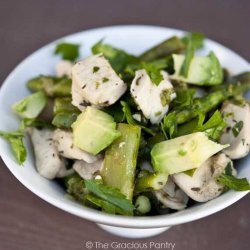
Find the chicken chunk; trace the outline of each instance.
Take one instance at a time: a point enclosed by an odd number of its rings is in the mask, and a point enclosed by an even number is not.
[[[82,160],[88,163],[92,163],[98,160],[100,158],[97,156],[95,156],[78,148],[74,146],[73,145],[73,136],[72,132],[67,131],[59,129],[56,129],[54,133],[53,140],[56,147],[60,155],[66,158],[80,160]]]
[[[249,104],[239,105],[234,104],[230,102],[225,102],[222,107],[221,111],[226,122],[227,126],[221,136],[220,141],[221,144],[230,144],[230,146],[223,151],[232,159],[238,159],[244,157],[249,153],[250,147],[250,108]]]
[[[224,190],[224,186],[217,182],[218,176],[225,172],[225,168],[230,165],[233,175],[236,175],[236,171],[233,167],[233,164],[229,157],[227,157],[224,153],[220,153],[210,158],[200,167],[195,170],[193,176],[189,176],[188,174],[184,173],[180,173],[172,175],[173,180],[186,194],[194,200],[200,202],[205,202],[209,200],[213,199],[221,194]]]
[[[82,161],[76,161],[73,166],[73,168],[82,178],[87,180],[90,179],[94,179],[94,178],[100,171],[103,164],[103,159],[99,159],[99,160],[93,163],[89,163]]]
[[[64,164],[64,167],[60,168],[59,172],[58,172],[56,177],[60,178],[68,176],[74,173],[75,172],[73,168],[69,168],[68,170]]]
[[[189,199],[189,198],[182,190],[178,188],[172,180],[170,176],[165,186],[161,190],[155,191],[156,198],[167,208],[169,208],[177,210],[181,210],[185,208]]]
[[[100,107],[108,106],[114,103],[126,92],[127,86],[120,78],[113,69],[108,61],[100,54],[94,55],[76,63],[73,67],[72,72],[72,80],[73,78],[72,87],[72,104],[77,107],[81,110],[84,110],[84,107],[88,105],[92,105]]]
[[[61,60],[56,66],[56,73],[58,77],[61,77],[66,76],[70,78],[72,77],[72,71],[73,63],[71,61],[65,60]]]
[[[65,170],[65,162],[59,155],[57,149],[54,144],[53,141],[53,131],[46,129],[39,130],[34,128],[30,128],[28,131],[29,135],[30,135],[34,150],[35,156],[36,167],[40,175],[48,179],[52,179],[56,177],[64,168]]]
[[[162,119],[168,111],[170,102],[176,97],[173,87],[171,83],[168,78],[168,74],[164,71],[161,72],[163,79],[158,86],[152,82],[149,76],[146,71],[144,69],[136,71],[135,77],[132,82],[130,90],[131,94],[139,108],[140,108],[145,117],[150,120],[152,124],[158,124]]]

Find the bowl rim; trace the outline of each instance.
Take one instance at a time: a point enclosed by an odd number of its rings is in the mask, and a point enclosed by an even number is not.
[[[132,217],[117,215],[112,215],[83,206],[79,208],[70,204],[66,204],[61,200],[50,196],[37,189],[26,180],[20,178],[14,170],[8,166],[13,164],[13,162],[7,155],[3,155],[0,149],[1,157],[7,167],[12,173],[25,187],[38,196],[49,203],[67,212],[88,220],[103,224],[120,227],[137,228],[150,228],[163,227],[185,223],[205,217],[217,212],[231,205],[249,193],[249,191],[241,192],[228,191],[234,193],[234,195],[229,196],[226,200],[209,209],[202,210],[185,214],[181,214],[179,211],[171,214],[152,216]],[[38,52],[62,40],[66,40],[73,36],[104,30],[113,29],[159,29],[163,31],[186,32],[180,29],[177,29],[160,26],[148,25],[111,25],[113,26],[108,26],[85,30],[70,34],[55,40],[43,46],[29,55],[24,59],[12,70],[4,81],[0,89],[0,96],[4,91],[8,83],[20,69],[23,63],[27,61]],[[250,64],[245,59],[235,52],[219,43],[216,42],[210,39],[205,39],[216,46],[220,46],[221,47],[235,56],[247,63],[250,70]]]

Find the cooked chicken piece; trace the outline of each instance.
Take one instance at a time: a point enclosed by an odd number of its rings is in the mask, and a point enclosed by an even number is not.
[[[56,177],[62,169],[65,169],[65,162],[59,155],[57,149],[54,144],[53,141],[53,131],[46,129],[39,130],[34,128],[31,128],[27,130],[29,134],[30,135],[34,150],[35,155],[36,167],[39,173],[39,174],[48,179],[52,179]]]
[[[136,71],[135,77],[132,82],[130,90],[133,97],[136,103],[141,110],[145,117],[150,120],[152,124],[158,124],[162,119],[168,111],[169,107],[169,104],[176,96],[172,85],[168,78],[168,74],[164,71],[161,72],[163,79],[158,86],[152,82],[149,76],[146,71],[144,69]]]
[[[93,163],[89,163],[82,161],[77,161],[74,163],[73,168],[83,179],[94,179],[94,178],[100,171],[103,163],[103,159],[99,159],[99,160]]]
[[[233,164],[229,157],[227,157],[224,153],[220,153],[210,158],[200,167],[195,170],[193,176],[188,176],[190,175],[184,173],[180,173],[172,175],[173,180],[189,197],[196,201],[201,202],[205,202],[209,200],[213,199],[221,194],[225,190],[224,186],[217,182],[218,176],[225,172],[225,168],[230,165],[233,175],[236,175],[236,171],[233,167]]]
[[[231,159],[238,159],[244,157],[249,153],[250,147],[250,108],[249,104],[239,105],[234,104],[229,102],[225,102],[222,107],[221,111],[225,121],[226,121],[227,125],[220,139],[220,144],[230,144],[230,147],[223,150]]]
[[[78,148],[74,146],[73,145],[73,136],[72,132],[67,131],[59,129],[56,129],[54,132],[53,140],[56,147],[60,155],[66,158],[80,160],[82,160],[89,163],[92,163],[98,160],[99,158],[99,156],[95,156]]]
[[[123,95],[127,88],[127,86],[120,78],[113,69],[108,61],[100,54],[88,57],[83,60],[78,62],[73,66],[72,73],[73,82],[72,83],[72,104],[82,110],[88,105],[92,105],[100,107],[108,106],[114,103]]]
[[[71,61],[65,60],[61,60],[56,66],[56,73],[58,77],[66,76],[70,78],[72,77],[72,71],[73,63]]]
[[[170,176],[165,186],[161,190],[155,191],[155,194],[158,200],[167,208],[169,208],[177,210],[181,210],[185,208],[189,199],[189,198],[182,190],[178,188],[172,180]]]
[[[56,177],[60,178],[68,176],[74,173],[75,172],[73,168],[67,169],[66,166],[65,166],[61,168],[57,174],[58,175]]]

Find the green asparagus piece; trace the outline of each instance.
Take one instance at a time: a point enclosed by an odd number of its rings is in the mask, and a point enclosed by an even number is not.
[[[183,43],[187,46],[188,42],[191,41],[193,45],[194,50],[199,49],[203,47],[204,39],[205,38],[203,34],[198,32],[192,32],[186,35],[186,36],[182,38]]]
[[[135,190],[136,193],[139,193],[150,190],[158,190],[162,189],[165,185],[167,181],[168,177],[168,175],[160,173],[151,173],[148,171],[144,170],[139,173],[136,183]]]
[[[221,114],[218,110],[214,112],[214,113],[209,119],[207,122],[204,122],[206,116],[203,114],[199,114],[199,117],[192,120],[179,126],[176,134],[174,134],[174,137],[178,137],[184,135],[190,134],[196,132],[205,132],[208,137],[213,140],[216,141],[220,138],[222,132],[227,125],[223,119]]]
[[[138,60],[135,56],[131,55],[124,51],[120,49],[114,47],[110,45],[102,43],[102,41],[100,41],[93,46],[92,49],[93,54],[103,54],[104,57],[109,60],[110,63],[114,70],[119,74],[123,71],[128,64],[132,63],[136,63]]]
[[[41,91],[41,90],[45,92],[48,96],[53,97],[58,97],[71,96],[71,79],[70,79],[66,77],[60,77],[62,78],[47,76],[39,76],[28,81],[27,84],[28,89],[32,91],[32,92]]]
[[[63,178],[64,185],[65,185],[67,189],[67,193],[71,195],[77,200],[83,203],[85,200],[85,195],[87,194],[87,190],[85,187],[84,179],[83,179],[77,174],[75,173],[71,175]]]
[[[233,82],[238,83],[236,82],[244,83],[248,83],[246,82],[250,83],[250,72],[243,72],[244,73],[242,73],[234,76],[230,79],[232,83]]]
[[[185,46],[185,45],[182,41],[182,40],[175,36],[166,40],[152,48],[143,53],[139,58],[143,61],[151,61],[157,59],[162,58],[166,56],[170,55],[174,53],[179,53],[184,50]]]
[[[135,203],[135,207],[138,213],[141,214],[145,214],[149,212],[150,212],[151,208],[151,204],[149,199],[148,197],[144,195],[141,195],[137,197]]]
[[[55,115],[52,121],[52,124],[57,127],[60,128],[70,129],[72,124],[75,122],[79,113],[75,112],[63,111],[64,112],[60,112]]]
[[[105,184],[119,189],[127,198],[131,200],[133,196],[134,183],[135,175],[135,171],[140,141],[141,130],[140,127],[132,125],[120,123],[117,130],[121,132],[121,136],[111,144],[111,146],[107,149],[105,153],[104,166],[101,172],[101,175]]]
[[[195,99],[193,104],[188,108],[187,107],[179,110],[173,110],[170,114],[173,112],[175,114],[175,118],[176,124],[181,124],[191,120],[199,115],[199,113],[206,113],[214,109],[224,101],[231,97],[236,96],[244,92],[249,89],[250,89],[250,82],[246,82],[248,83],[240,84],[242,83],[235,84],[231,84],[220,86],[220,89],[211,93],[204,97]],[[167,115],[164,119],[164,123],[166,123],[168,119],[169,115]]]
[[[53,111],[54,115],[52,122],[53,125],[60,128],[66,128],[66,129],[70,128],[73,123],[76,119],[80,112],[78,109],[71,104],[71,98],[67,97],[59,97],[55,99]]]
[[[53,111],[54,115],[55,115],[62,112],[69,112],[80,113],[78,109],[74,106],[71,104],[72,100],[70,97],[62,97],[64,98],[59,97],[55,99]]]

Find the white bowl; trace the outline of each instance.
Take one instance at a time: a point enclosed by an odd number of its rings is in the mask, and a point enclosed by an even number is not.
[[[28,151],[28,156],[24,166],[20,166],[16,163],[9,146],[4,140],[0,139],[0,153],[2,158],[6,165],[17,179],[25,186],[38,196],[57,207],[78,216],[99,223],[119,227],[143,229],[154,228],[155,230],[150,230],[146,233],[147,230],[143,230],[145,236],[153,235],[164,230],[163,227],[167,227],[199,219],[212,214],[225,208],[245,196],[249,192],[239,192],[229,191],[217,198],[206,203],[200,204],[175,213],[163,215],[147,217],[128,217],[116,215],[111,215],[85,207],[76,202],[69,199],[65,196],[65,192],[56,182],[47,180],[39,175],[36,170],[34,164],[34,159],[31,146],[26,139],[26,144]],[[36,51],[20,63],[11,73],[4,82],[0,92],[0,114],[1,120],[0,129],[5,131],[14,130],[18,127],[20,121],[11,111],[11,105],[22,98],[29,94],[25,84],[27,80],[40,74],[54,74],[55,65],[59,61],[59,57],[53,55],[54,48],[58,41],[57,40]],[[90,49],[92,45],[103,38],[105,38],[105,42],[109,43],[134,54],[139,54],[150,47],[171,36],[175,35],[180,36],[184,34],[183,31],[161,27],[129,25],[130,26],[117,26],[101,28],[81,32],[59,39],[65,41],[77,43],[81,44],[81,56],[84,57],[90,54]],[[218,57],[222,65],[228,69],[232,75],[245,71],[250,71],[250,64],[245,60],[234,52],[215,42],[207,39],[202,53],[207,53],[212,49]],[[240,177],[245,177],[250,178],[250,156],[237,162],[237,167]],[[131,237],[140,235],[136,233],[141,231],[128,231],[124,232],[116,231],[117,234]]]

